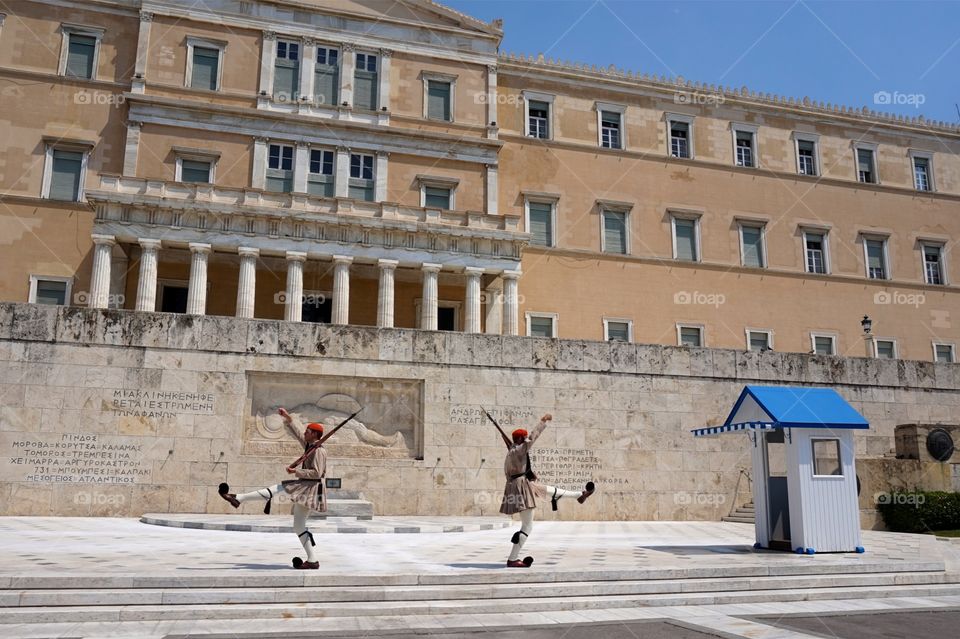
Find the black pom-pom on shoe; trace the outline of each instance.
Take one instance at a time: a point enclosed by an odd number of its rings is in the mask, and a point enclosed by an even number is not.
[[[580,497],[577,498],[578,503],[583,504],[595,491],[595,486],[594,482],[590,481],[585,485],[585,488]]]
[[[298,556],[293,558],[292,562],[293,568],[297,569],[301,569],[302,563],[303,565],[303,560]]]
[[[218,491],[219,494],[222,495],[229,493],[229,485],[225,482],[219,484]]]

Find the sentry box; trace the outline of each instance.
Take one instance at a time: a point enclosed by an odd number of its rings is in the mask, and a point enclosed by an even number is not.
[[[701,437],[741,431],[748,433],[752,456],[756,541],[755,548],[790,550],[804,554],[820,552],[862,552],[853,430],[869,428],[868,422],[834,390],[829,388],[745,386],[723,426],[694,429],[694,436]]]

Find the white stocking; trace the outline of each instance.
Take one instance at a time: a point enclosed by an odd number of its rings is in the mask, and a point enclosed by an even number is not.
[[[313,562],[317,561],[315,556],[312,536],[308,532],[306,523],[310,510],[299,504],[294,504],[293,509],[294,519],[293,528],[299,539],[307,555],[306,561]]]
[[[262,488],[252,492],[236,495],[237,500],[242,503],[242,502],[259,499],[265,501],[266,501],[284,492],[282,483],[268,488]]]
[[[514,561],[519,558],[519,554],[533,528],[534,512],[532,508],[520,512],[521,528],[517,535],[518,539],[517,543],[514,543],[510,554],[507,561]]]

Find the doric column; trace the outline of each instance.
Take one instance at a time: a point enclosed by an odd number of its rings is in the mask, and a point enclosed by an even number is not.
[[[137,49],[135,61],[134,75],[131,87],[132,93],[143,93],[145,90],[145,80],[149,49],[151,25],[152,25],[153,14],[145,11],[141,11],[140,16]]]
[[[288,321],[302,321],[303,282],[303,267],[307,256],[306,252],[286,251],[287,266],[286,293],[284,319]]]
[[[481,293],[481,278],[484,272],[484,268],[468,267],[465,269],[467,280],[465,302],[465,323],[464,330],[468,333],[481,333],[480,311]]]
[[[116,242],[115,236],[107,235],[93,234],[92,239],[94,243],[94,255],[88,304],[89,308],[107,308],[109,300],[110,293],[112,250]]]
[[[378,90],[378,110],[385,108],[389,109],[391,85],[391,72],[392,50],[382,48],[379,50],[380,56],[379,85]]]
[[[501,334],[502,324],[502,287],[501,280],[495,279],[485,290],[483,297],[486,304],[486,313],[485,332],[488,334]]]
[[[264,31],[262,37],[262,44],[261,61],[259,83],[259,92],[261,96],[272,96],[273,92],[273,81],[276,51],[276,33],[269,31]]]
[[[421,308],[421,315],[420,328],[424,330],[437,330],[438,324],[438,274],[442,267],[442,264],[428,263],[423,263],[421,268],[423,272],[423,286]]]
[[[487,108],[486,112],[487,120],[486,125],[490,125],[498,120],[497,111],[497,67],[493,65],[487,65]]]
[[[128,121],[127,125],[126,136],[124,151],[124,160],[122,172],[124,176],[136,176],[138,161],[138,156],[142,123],[138,121]]]
[[[378,151],[375,156],[375,190],[374,201],[379,202],[383,202],[387,200],[388,161],[389,153],[382,151]]]
[[[299,90],[301,102],[313,102],[315,79],[315,69],[317,54],[317,43],[315,39],[311,38],[304,38],[302,41],[302,54],[300,62],[300,67]]]
[[[258,248],[244,247],[239,247],[238,251],[240,258],[240,267],[236,308],[236,318],[254,318],[256,280],[256,265],[260,252]]]
[[[207,273],[208,259],[211,252],[211,245],[204,243],[190,243],[189,248],[191,252],[191,263],[186,314],[205,315],[207,288]]]
[[[341,63],[339,93],[341,105],[353,106],[355,66],[356,67],[355,45],[351,44],[344,44],[341,49]]]
[[[129,258],[125,250],[118,243],[112,248],[111,255],[111,273],[110,294],[108,302],[108,308],[118,309],[124,307],[125,303],[126,279],[129,268]]]
[[[394,324],[395,270],[398,264],[398,260],[382,259],[378,259],[379,275],[378,304],[377,326],[383,328],[393,328]]]
[[[268,145],[269,139],[265,137],[259,136],[254,138],[253,161],[251,184],[252,188],[259,189],[264,189],[266,185],[266,174],[268,158]]]
[[[490,215],[494,215],[498,214],[498,169],[497,165],[487,164],[485,173],[486,181],[485,190],[486,188],[486,203],[485,212]]]
[[[350,276],[349,271],[353,258],[348,256],[337,256],[333,256],[334,266],[334,282],[331,324],[349,324],[349,308]]]
[[[156,300],[158,265],[158,252],[162,244],[160,240],[140,238],[138,241],[141,248],[141,252],[135,311],[154,312],[156,308]]]
[[[295,146],[295,150],[293,180],[293,192],[300,193],[307,193],[307,177],[309,166],[309,156],[310,152],[309,143],[302,141],[298,141]]]
[[[334,180],[335,180],[335,197],[344,198],[348,197],[349,193],[350,165],[350,151],[347,147],[339,146],[336,151],[336,164]]]
[[[503,335],[518,335],[518,279],[521,274],[518,270],[505,270],[502,275],[504,284],[503,295],[504,299],[503,314]]]

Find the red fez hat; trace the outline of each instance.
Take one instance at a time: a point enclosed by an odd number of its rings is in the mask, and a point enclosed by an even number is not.
[[[307,429],[317,431],[322,434],[324,431],[324,426],[320,423],[310,423],[307,425]]]
[[[520,428],[522,429],[517,429],[512,432],[512,436],[515,438],[519,437],[524,438],[524,439],[528,437],[528,432],[524,429]]]

